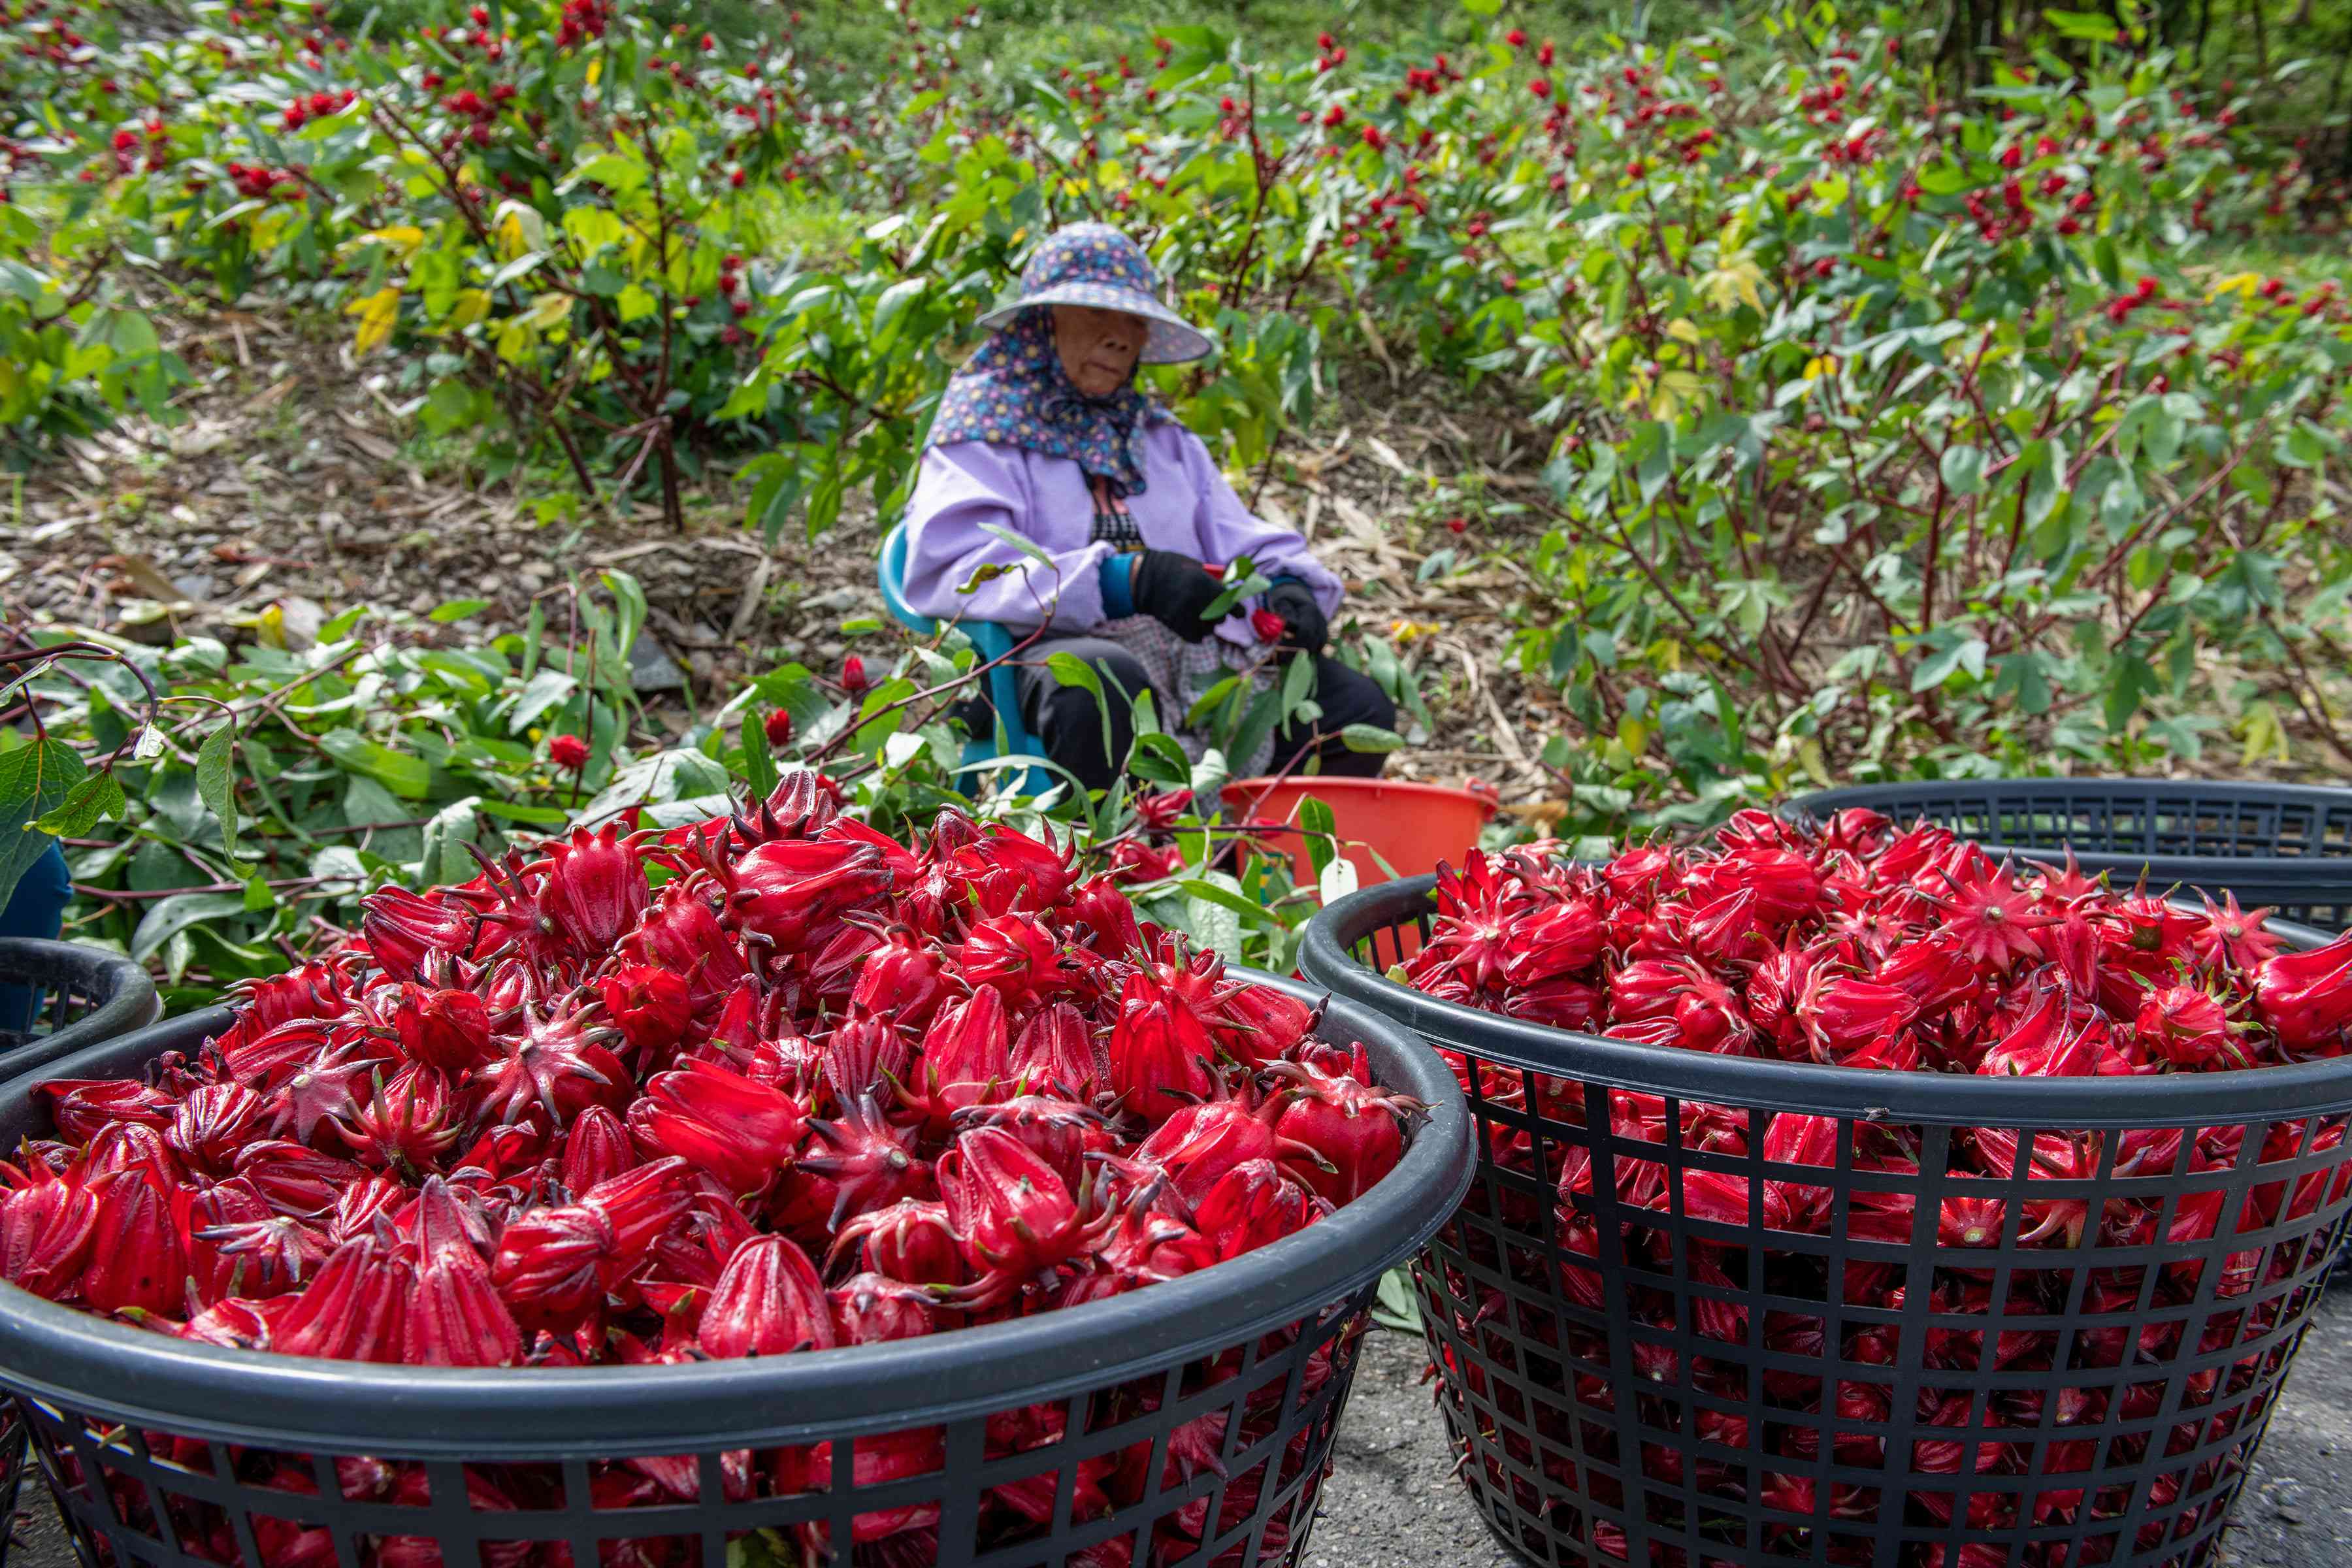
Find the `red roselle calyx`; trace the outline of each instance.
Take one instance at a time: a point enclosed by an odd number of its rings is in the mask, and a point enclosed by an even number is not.
[[[767,800],[666,833],[614,823],[496,858],[465,888],[371,893],[356,939],[292,974],[246,988],[239,1018],[211,1046],[140,1082],[58,1081],[41,1091],[57,1134],[0,1166],[0,1275],[47,1298],[200,1342],[292,1354],[471,1368],[656,1363],[882,1344],[1141,1289],[1287,1237],[1378,1180],[1401,1156],[1413,1104],[1378,1089],[1362,1052],[1321,1041],[1318,1009],[1225,973],[1221,962],[1143,921],[1109,875],[1113,859],[946,813],[911,847],[843,815],[837,789],[797,770]],[[650,1458],[591,1467],[599,1507],[701,1495],[690,1465]],[[1560,917],[1512,973],[1538,983],[1599,943],[1597,921],[1581,910]],[[911,1544],[936,1514],[916,1506],[858,1515],[859,1550]],[[724,1457],[729,1497],[808,1480],[798,1468]],[[1109,1455],[1089,1461],[1078,1506],[1098,1510],[1132,1477]],[[933,1462],[929,1447],[859,1443],[860,1474]],[[304,1526],[261,1542],[269,1562],[305,1557]],[[1140,815],[1162,834],[1190,804],[1162,796]],[[988,1518],[1039,1507],[1039,1497],[1003,1488]],[[415,1568],[432,1559],[394,1536],[379,1554]],[[379,1499],[407,1485],[396,1464],[361,1488]]]

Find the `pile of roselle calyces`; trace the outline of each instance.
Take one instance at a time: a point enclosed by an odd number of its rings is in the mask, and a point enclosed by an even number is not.
[[[1637,847],[1600,867],[1565,861],[1542,844],[1490,856],[1474,850],[1464,871],[1441,870],[1432,938],[1407,964],[1404,979],[1427,994],[1545,1025],[1658,1046],[1862,1068],[2004,1076],[2074,1077],[2253,1068],[2343,1054],[2352,1019],[2352,935],[2309,952],[2284,952],[2261,911],[2206,900],[2201,913],[2140,888],[2121,893],[2074,866],[2012,868],[1930,823],[1899,831],[1880,814],[1849,808],[1817,832],[1755,810],[1734,815],[1706,850]]]
[[[1361,1194],[1398,1163],[1412,1102],[1374,1088],[1362,1051],[1318,1043],[1317,1011],[1142,922],[1111,881],[1081,878],[1069,850],[949,811],[910,848],[840,813],[830,784],[802,771],[752,812],[666,833],[586,829],[503,858],[467,887],[372,894],[359,935],[337,951],[247,992],[236,1022],[189,1058],[168,1055],[142,1080],[47,1083],[58,1136],[20,1150],[0,1215],[0,1275],[38,1295],[205,1343],[373,1362],[472,1367],[646,1364],[873,1345],[1095,1301],[1206,1268],[1294,1233]],[[692,1458],[599,1464],[597,1507],[698,1497]],[[1075,1520],[1133,1501],[1148,1479],[1148,1444],[1080,1465]],[[730,1497],[823,1489],[825,1455],[797,1450],[769,1464],[729,1453]],[[859,1485],[939,1469],[937,1428],[857,1446]],[[1066,1400],[991,1419],[988,1458],[1058,1441]],[[1013,1531],[1053,1518],[1054,1476],[990,1492],[983,1521]],[[861,1515],[860,1547],[895,1534],[918,1561],[937,1508]],[[1166,1459],[1183,1477],[1213,1465],[1225,1434],[1180,1429]],[[423,1479],[389,1466],[376,1482],[394,1493]],[[520,1494],[478,1506],[539,1507]]]
[[[2259,1429],[2257,1381],[2292,1345],[2186,1373],[2179,1427],[2156,1429],[2159,1454],[2200,1453],[2146,1484],[2100,1487],[2083,1473],[2144,1460],[2175,1359],[2257,1340],[2310,1299],[2274,1291],[2242,1310],[2229,1303],[2319,1262],[2327,1234],[2315,1216],[2352,1184],[2340,1116],[2091,1131],[1911,1125],[1685,1100],[1676,1106],[1682,1150],[1824,1169],[1821,1182],[1764,1178],[1636,1152],[1670,1141],[1663,1098],[1609,1087],[1618,1245],[1601,1247],[1588,1085],[1443,1051],[1489,1116],[1485,1158],[1555,1190],[1553,1205],[1502,1187],[1506,1226],[1559,1250],[1463,1231],[1464,1258],[1517,1280],[1520,1301],[1445,1263],[1455,1334],[1439,1350],[1446,1376],[1549,1440],[1542,1453],[1513,1436],[1514,1477],[1489,1455],[1483,1483],[1532,1512],[1581,1496],[1706,1531],[1704,1502],[1626,1501],[1617,1481],[1563,1458],[1575,1432],[1591,1457],[1614,1461],[1619,1400],[1607,1324],[1627,1324],[1635,1374],[1688,1393],[1636,1398],[1643,1475],[1660,1486],[1829,1521],[1828,1562],[1873,1562],[1870,1536],[1836,1537],[1837,1521],[1945,1533],[2099,1523],[2150,1550],[2197,1508],[2142,1526],[2133,1510],[2196,1502],[2240,1461],[2204,1446]],[[1567,1030],[1692,1051],[1925,1074],[2068,1078],[2260,1069],[2342,1055],[2352,1021],[2352,937],[2295,952],[2233,899],[2187,904],[2084,877],[2077,867],[2004,864],[1945,829],[1848,810],[1815,827],[1742,811],[1705,848],[1632,847],[1605,864],[1571,863],[1550,843],[1485,855],[1440,872],[1429,939],[1392,976],[1433,997]],[[1929,1142],[1938,1144],[1931,1313],[2079,1320],[2091,1328],[2000,1331],[1905,1328],[1906,1255],[1846,1252],[1848,1240],[1911,1248],[1919,1236],[1915,1192],[1873,1191],[1869,1172],[1918,1178]],[[1922,1543],[1901,1561],[1937,1568],[2075,1562],[2057,1540],[2007,1548]],[[1775,1451],[1811,1462],[1833,1443],[1838,1464],[1911,1476],[1918,1490],[1862,1489],[1770,1468]],[[2203,1258],[2101,1266],[2098,1249],[2221,1242],[2275,1226],[2270,1237],[2223,1254],[2210,1280]],[[1916,1376],[1917,1436],[1887,1451],[1896,1387]],[[2047,1269],[1970,1265],[1971,1248],[2049,1248]],[[2251,1138],[2256,1163],[2301,1162],[2294,1172],[2224,1193]],[[1811,1555],[1813,1528],[1765,1516],[1765,1546]],[[1570,1353],[1521,1361],[1486,1325],[1506,1323]],[[2111,1196],[2029,1195],[2043,1179],[2097,1181]],[[1623,1531],[1598,1517],[1577,1526],[1606,1554],[1625,1556]],[[2047,1487],[1969,1488],[1968,1476],[2054,1476]],[[1772,1407],[1832,1417],[1826,1427],[1769,1422]],[[1768,1234],[1838,1240],[1782,1247],[1741,1239]],[[1849,1317],[1786,1309],[1789,1301],[1843,1302]],[[2050,1440],[2051,1427],[2099,1427],[2089,1441]],[[1668,1568],[1699,1560],[1675,1547],[1651,1560]],[[1591,1316],[1554,1321],[1555,1299]],[[1515,1375],[1495,1382],[1471,1353]]]

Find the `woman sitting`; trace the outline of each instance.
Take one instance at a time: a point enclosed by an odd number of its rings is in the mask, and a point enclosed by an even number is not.
[[[1139,364],[1192,361],[1211,352],[1211,341],[1160,303],[1154,270],[1133,240],[1108,226],[1081,223],[1048,237],[1025,267],[1017,300],[981,319],[996,334],[951,381],[933,422],[908,509],[905,597],[920,613],[1046,629],[1019,658],[1020,716],[1049,758],[1090,789],[1108,788],[1134,739],[1129,702],[1150,689],[1160,722],[1197,759],[1205,742],[1178,727],[1193,703],[1230,669],[1261,687],[1278,677],[1294,651],[1313,658],[1315,720],[1286,725],[1249,756],[1226,759],[1237,774],[1318,761],[1321,773],[1369,776],[1381,771],[1381,754],[1348,751],[1338,739],[1349,724],[1393,727],[1395,706],[1374,681],[1324,653],[1344,586],[1296,533],[1251,515],[1199,439],[1133,384]],[[1095,696],[1051,677],[1045,660],[1061,650],[1092,666],[1111,705],[1108,748]],[[1272,586],[1213,622],[1205,614],[1225,590],[1224,569],[1244,560]],[[1024,536],[1052,561],[1051,569],[989,529]],[[1280,635],[1262,638],[1253,626],[1252,608],[1279,618]]]

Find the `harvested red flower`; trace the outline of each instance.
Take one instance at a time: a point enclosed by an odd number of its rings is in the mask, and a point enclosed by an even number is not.
[[[0,1275],[48,1298],[210,1342],[308,1354],[471,1367],[779,1354],[929,1333],[1137,1289],[1281,1238],[1360,1194],[1396,1165],[1414,1104],[1371,1086],[1366,1063],[1311,1039],[1314,1014],[1140,920],[1108,879],[1081,879],[1073,850],[946,813],[911,847],[839,814],[835,791],[799,771],[753,810],[669,831],[583,830],[503,858],[466,887],[371,894],[358,936],[299,974],[252,987],[237,1023],[155,1084],[64,1080],[46,1087],[58,1138],[45,1159],[0,1166]],[[1139,807],[1147,831],[1166,833],[1192,803],[1181,791]]]

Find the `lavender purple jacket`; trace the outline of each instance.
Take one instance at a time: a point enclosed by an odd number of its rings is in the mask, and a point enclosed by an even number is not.
[[[904,592],[913,609],[939,618],[965,617],[1080,634],[1106,620],[1100,571],[1113,546],[1091,541],[1093,506],[1082,469],[1076,461],[997,443],[961,440],[925,450],[907,514],[908,550]],[[1335,616],[1345,590],[1340,579],[1313,558],[1299,533],[1267,523],[1248,512],[1198,437],[1171,420],[1147,425],[1142,440],[1146,489],[1129,502],[1145,544],[1222,565],[1246,555],[1265,576],[1295,576],[1308,584],[1327,615]],[[1058,569],[1053,572],[982,529],[987,523],[1036,542]],[[1238,612],[1219,634],[1244,646],[1254,641]],[[967,595],[956,591],[989,564],[1006,569]]]

